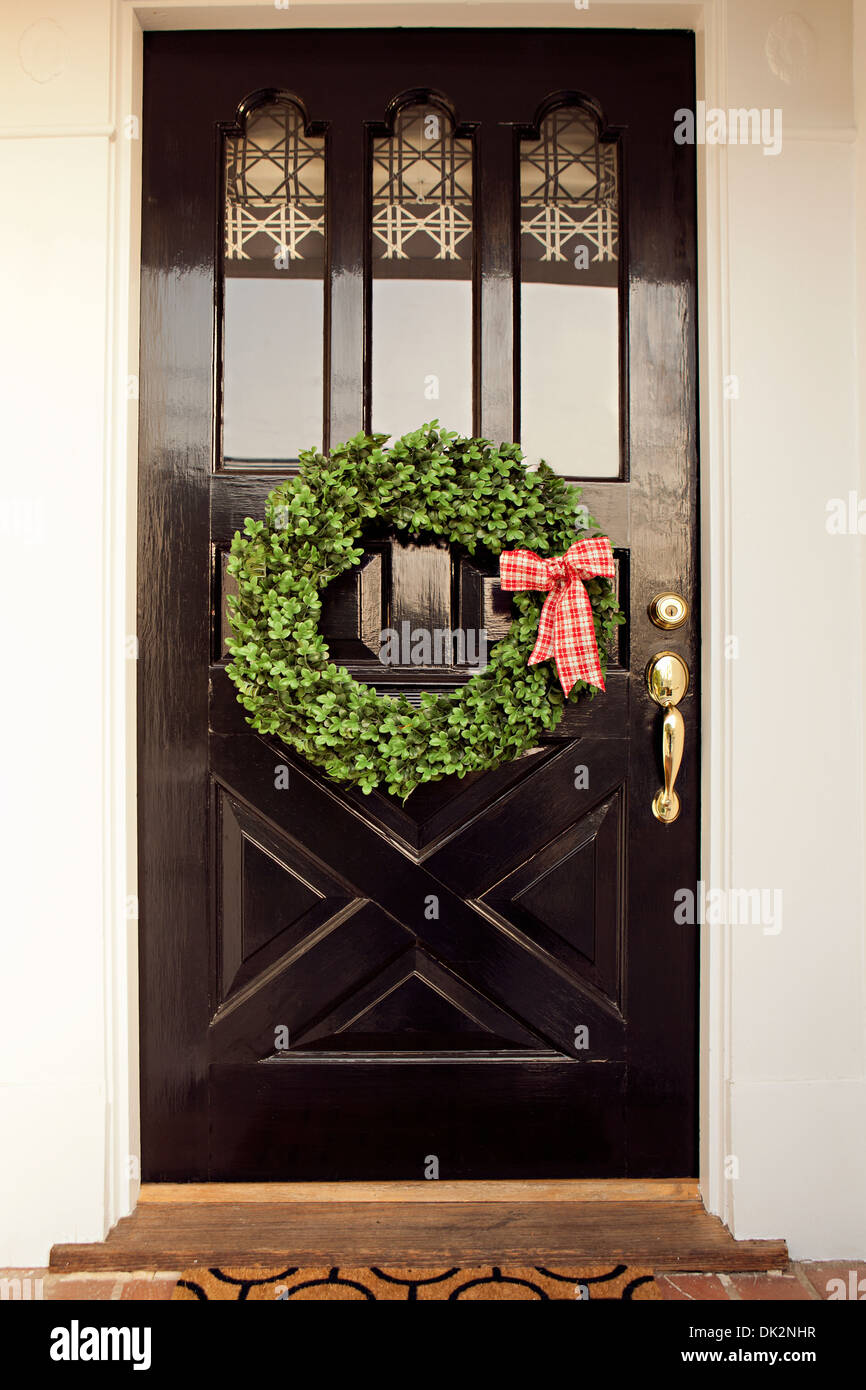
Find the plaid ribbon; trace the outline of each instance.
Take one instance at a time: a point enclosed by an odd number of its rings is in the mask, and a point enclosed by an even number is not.
[[[596,576],[613,580],[615,573],[613,555],[609,539],[605,537],[594,537],[575,542],[562,557],[543,559],[530,550],[507,551],[500,554],[500,581],[502,590],[534,590],[549,591],[540,616],[537,641],[527,664],[537,664],[553,657],[561,684],[567,696],[575,682],[579,679],[604,690],[590,600],[582,581]]]

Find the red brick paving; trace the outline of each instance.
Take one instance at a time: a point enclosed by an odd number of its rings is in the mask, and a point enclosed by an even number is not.
[[[822,1299],[827,1300],[833,1298],[850,1300],[855,1289],[857,1301],[866,1301],[866,1261],[846,1261],[803,1262],[797,1266]],[[842,1281],[842,1289],[836,1284],[830,1288],[831,1281]]]
[[[805,1281],[801,1282],[794,1273],[783,1273],[734,1273],[729,1276],[729,1287],[732,1297],[737,1297],[745,1301],[811,1301],[817,1298],[817,1292]]]
[[[63,1276],[49,1275],[45,1281],[45,1299],[49,1301],[110,1301],[114,1296],[115,1289],[120,1283],[122,1276],[112,1272],[108,1276],[82,1273],[71,1276]]]
[[[170,1300],[180,1274],[167,1276],[158,1274],[151,1279],[135,1278],[124,1284],[121,1295],[122,1300]]]
[[[666,1275],[657,1274],[656,1278],[662,1298],[667,1301],[683,1301],[687,1300],[702,1301],[712,1300],[721,1301],[728,1301],[728,1293],[717,1274],[689,1273],[685,1274],[671,1273]]]
[[[856,1278],[859,1301],[866,1301],[866,1261],[794,1262],[783,1272],[714,1274],[669,1272],[655,1275],[663,1300],[685,1300],[800,1301],[826,1300],[832,1296],[841,1297],[840,1285],[830,1281],[841,1280],[848,1299]]]

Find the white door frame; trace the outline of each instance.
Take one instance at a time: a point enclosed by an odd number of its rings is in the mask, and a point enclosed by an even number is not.
[[[727,609],[731,530],[725,525],[728,434],[722,384],[730,370],[726,315],[727,263],[724,220],[726,163],[723,148],[698,147],[700,189],[699,242],[702,271],[700,287],[703,601],[702,715],[705,729],[703,757],[703,879],[724,887],[729,881],[729,859],[725,789],[730,779],[727,739],[719,726],[729,705],[727,662],[713,660],[731,626]],[[724,1161],[731,1148],[725,1086],[727,966],[724,932],[704,930],[701,946],[701,1187],[708,1210],[729,1218]],[[130,1210],[135,1198],[138,1148],[137,1081],[137,1008],[129,987],[137,969],[130,936],[110,950],[108,975],[113,981],[109,1027],[118,1064],[111,1113],[117,1118],[113,1138],[113,1219]],[[293,3],[288,12],[258,4],[225,6],[205,0],[181,4],[143,5],[116,6],[117,123],[122,136],[125,116],[140,114],[142,29],[253,27],[283,28],[300,7]],[[711,105],[726,106],[722,10],[711,0],[700,3],[638,5],[592,4],[588,11],[568,16],[567,22],[600,27],[680,28],[698,30],[698,94]],[[116,386],[121,399],[137,366],[130,360],[132,340],[137,341],[138,275],[137,254],[140,207],[140,149],[130,140],[117,145],[119,169],[115,197],[118,260],[114,334]],[[134,726],[130,717],[114,723],[112,792],[117,813],[107,821],[112,843],[106,862],[115,864],[114,900],[132,895],[135,875]],[[120,399],[115,413],[117,454],[128,462],[125,484],[117,476],[107,559],[114,567],[111,586],[117,595],[128,589],[134,568],[135,530],[129,528],[129,499],[134,498],[137,475],[137,420]],[[474,7],[471,23],[541,27],[563,21],[563,7],[518,2]],[[431,4],[355,4],[358,24],[431,25]],[[347,8],[323,1],[303,6],[304,23],[331,27],[337,9],[344,25]],[[464,5],[439,2],[434,22],[443,25],[467,23]],[[114,707],[128,709],[130,691],[113,690]],[[115,623],[113,641],[125,641],[133,625]],[[119,651],[108,668],[124,672]]]

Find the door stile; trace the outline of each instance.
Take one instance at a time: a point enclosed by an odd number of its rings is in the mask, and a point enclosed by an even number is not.
[[[477,336],[476,419],[481,435],[497,443],[512,439],[515,408],[515,348],[514,313],[516,208],[514,195],[515,139],[513,126],[499,122],[477,130],[476,167],[478,174],[478,190],[476,198],[477,266],[476,332]]]

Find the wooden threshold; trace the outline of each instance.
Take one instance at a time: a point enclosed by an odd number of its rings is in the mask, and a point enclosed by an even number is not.
[[[694,1181],[445,1183],[423,1181],[402,1183],[292,1184],[152,1184],[143,1186],[135,1212],[117,1223],[103,1243],[54,1246],[50,1260],[51,1270],[178,1270],[196,1267],[399,1264],[421,1267],[494,1263],[562,1264],[637,1263],[658,1270],[730,1271],[777,1269],[788,1263],[785,1241],[736,1241],[720,1220],[704,1211]]]
[[[699,1200],[698,1183],[693,1179],[657,1180],[471,1181],[422,1180],[385,1182],[209,1183],[173,1184],[148,1183],[141,1186],[138,1205],[186,1203],[200,1205],[233,1203],[256,1204],[327,1202],[533,1202],[653,1200]]]

